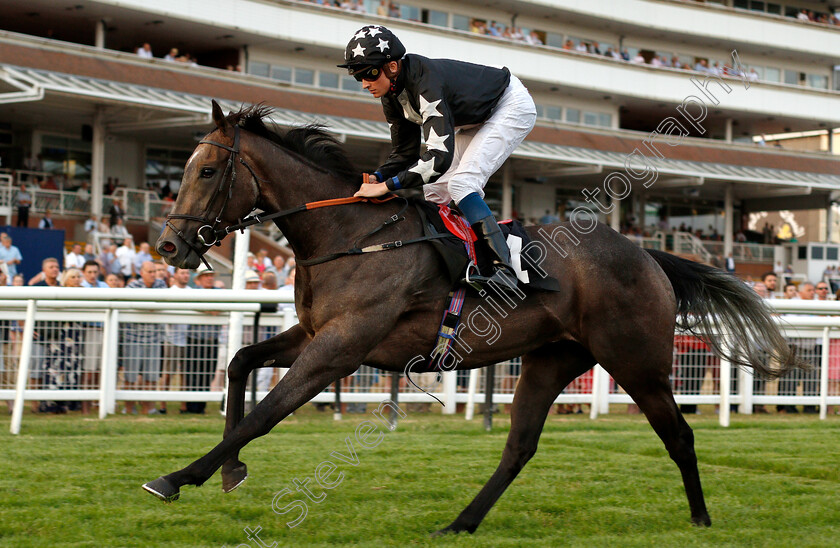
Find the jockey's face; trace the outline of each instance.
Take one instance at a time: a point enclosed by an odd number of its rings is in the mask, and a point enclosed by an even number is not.
[[[372,94],[374,98],[380,98],[389,92],[390,88],[390,80],[385,75],[384,71],[380,71],[377,79],[372,81],[368,80],[362,80],[362,88],[366,90]]]

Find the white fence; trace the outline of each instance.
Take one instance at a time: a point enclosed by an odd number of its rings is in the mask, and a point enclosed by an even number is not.
[[[100,419],[118,411],[116,402],[218,402],[224,394],[224,370],[237,346],[238,336],[230,337],[230,328],[240,330],[242,342],[249,345],[253,340],[253,316],[261,302],[279,302],[271,291],[193,290],[185,292],[162,290],[39,288],[2,287],[0,295],[0,400],[15,400],[11,432],[19,432],[24,402],[97,402]],[[677,401],[681,405],[719,404],[721,425],[729,425],[730,405],[736,405],[740,413],[752,413],[758,405],[814,406],[825,419],[828,405],[840,405],[840,319],[826,314],[840,314],[840,302],[768,301],[783,312],[812,315],[784,315],[781,320],[788,339],[815,369],[795,372],[778,381],[753,380],[752,371],[733,368],[717,359],[700,340],[677,333],[671,379]],[[633,403],[599,366],[574,381],[555,401],[559,404],[590,404],[590,417],[609,412],[609,404]],[[467,403],[467,417],[471,416],[473,401],[484,402],[483,371],[444,373],[440,382],[427,378],[432,393],[445,403],[443,413],[455,413],[456,404]],[[376,403],[389,398],[391,374],[365,366],[342,383],[342,402]],[[493,403],[511,404],[521,362],[516,359],[496,365]],[[278,313],[262,313],[256,340],[263,340],[291,327],[298,320],[289,304]],[[258,376],[257,398],[262,398],[286,371],[265,369]],[[431,398],[401,380],[399,399],[404,402],[431,402]],[[336,397],[331,387],[315,397],[314,402],[332,402]],[[244,313],[244,322],[230,320]]]

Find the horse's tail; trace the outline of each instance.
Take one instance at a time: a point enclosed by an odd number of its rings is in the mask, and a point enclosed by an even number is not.
[[[795,354],[773,319],[771,311],[758,294],[736,277],[721,270],[661,251],[646,249],[649,254],[665,272],[674,290],[678,307],[677,326],[698,337],[708,344],[716,354],[734,364],[752,367],[761,375],[767,377],[780,377],[790,370],[805,365]],[[728,332],[729,345],[723,344],[723,337],[713,337],[714,332]]]

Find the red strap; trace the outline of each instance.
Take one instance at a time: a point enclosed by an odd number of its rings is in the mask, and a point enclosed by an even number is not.
[[[310,210],[325,207],[362,202],[370,202],[378,204],[387,202],[397,197],[394,195],[390,194],[382,198],[372,198],[352,197],[331,199],[307,203],[305,205],[306,210]]]

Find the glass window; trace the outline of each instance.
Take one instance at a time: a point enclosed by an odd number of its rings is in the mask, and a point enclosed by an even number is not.
[[[314,71],[307,69],[295,68],[294,73],[294,81],[296,84],[307,85],[314,85]]]
[[[319,75],[319,85],[322,87],[337,89],[339,86],[339,75],[334,73],[328,73],[321,72]]]
[[[798,249],[798,259],[802,260],[806,260],[807,258],[807,247],[805,246],[799,246]]]
[[[771,82],[779,82],[781,77],[780,69],[769,67],[764,68],[764,80]]]
[[[801,74],[797,71],[789,70],[784,70],[784,83],[792,85],[798,85],[800,80],[799,75]]]
[[[173,192],[177,192],[183,177],[184,169],[186,163],[191,155],[191,151],[176,150],[156,148],[148,148],[146,152],[145,183],[147,187],[156,188],[163,188],[168,186]]]
[[[838,258],[838,248],[836,247],[827,247],[826,250],[826,259],[830,261],[836,261]]]
[[[428,24],[444,28],[448,27],[448,13],[434,10],[426,10],[426,21]]]
[[[782,12],[780,4],[770,3],[768,1],[767,6],[767,12],[772,14],[781,15]]]
[[[573,123],[580,123],[580,110],[576,109],[567,108],[565,115],[566,122]]]
[[[545,109],[545,118],[556,120],[562,120],[562,108],[555,106],[547,106]]]
[[[271,78],[277,80],[284,82],[292,82],[292,70],[290,67],[276,66],[271,66]]]
[[[764,1],[752,0],[750,2],[750,9],[754,11],[757,11],[764,12],[766,7]]]
[[[537,112],[537,118],[543,118],[544,116],[544,109],[543,105],[535,104],[536,114]]]
[[[612,127],[612,115],[608,113],[598,113],[598,125],[604,127]]]
[[[454,14],[452,16],[452,28],[465,31],[469,31],[470,27],[470,17],[462,15]]]
[[[823,252],[824,248],[821,246],[813,246],[811,249],[811,259],[818,260],[822,260],[824,255],[823,256]]]
[[[563,36],[564,35],[550,32],[546,32],[546,45],[558,48],[562,48],[564,41]]]
[[[267,63],[253,61],[249,63],[249,68],[248,73],[259,76],[268,77],[269,75],[269,64]]]
[[[354,92],[358,93],[363,91],[361,87],[361,83],[357,82],[353,77],[348,74],[343,74],[341,80],[341,89],[348,91]]]
[[[400,18],[407,20],[420,22],[421,20],[420,10],[418,7],[406,5],[401,5],[399,9],[400,9]]]
[[[584,112],[583,123],[584,125],[588,125],[593,126],[598,125],[598,113],[590,112]]]
[[[749,1],[747,0],[734,0],[733,5],[734,8],[747,9],[749,8]]]
[[[808,74],[807,77],[808,85],[813,88],[824,89],[828,89],[828,78],[827,76],[812,74]]]

